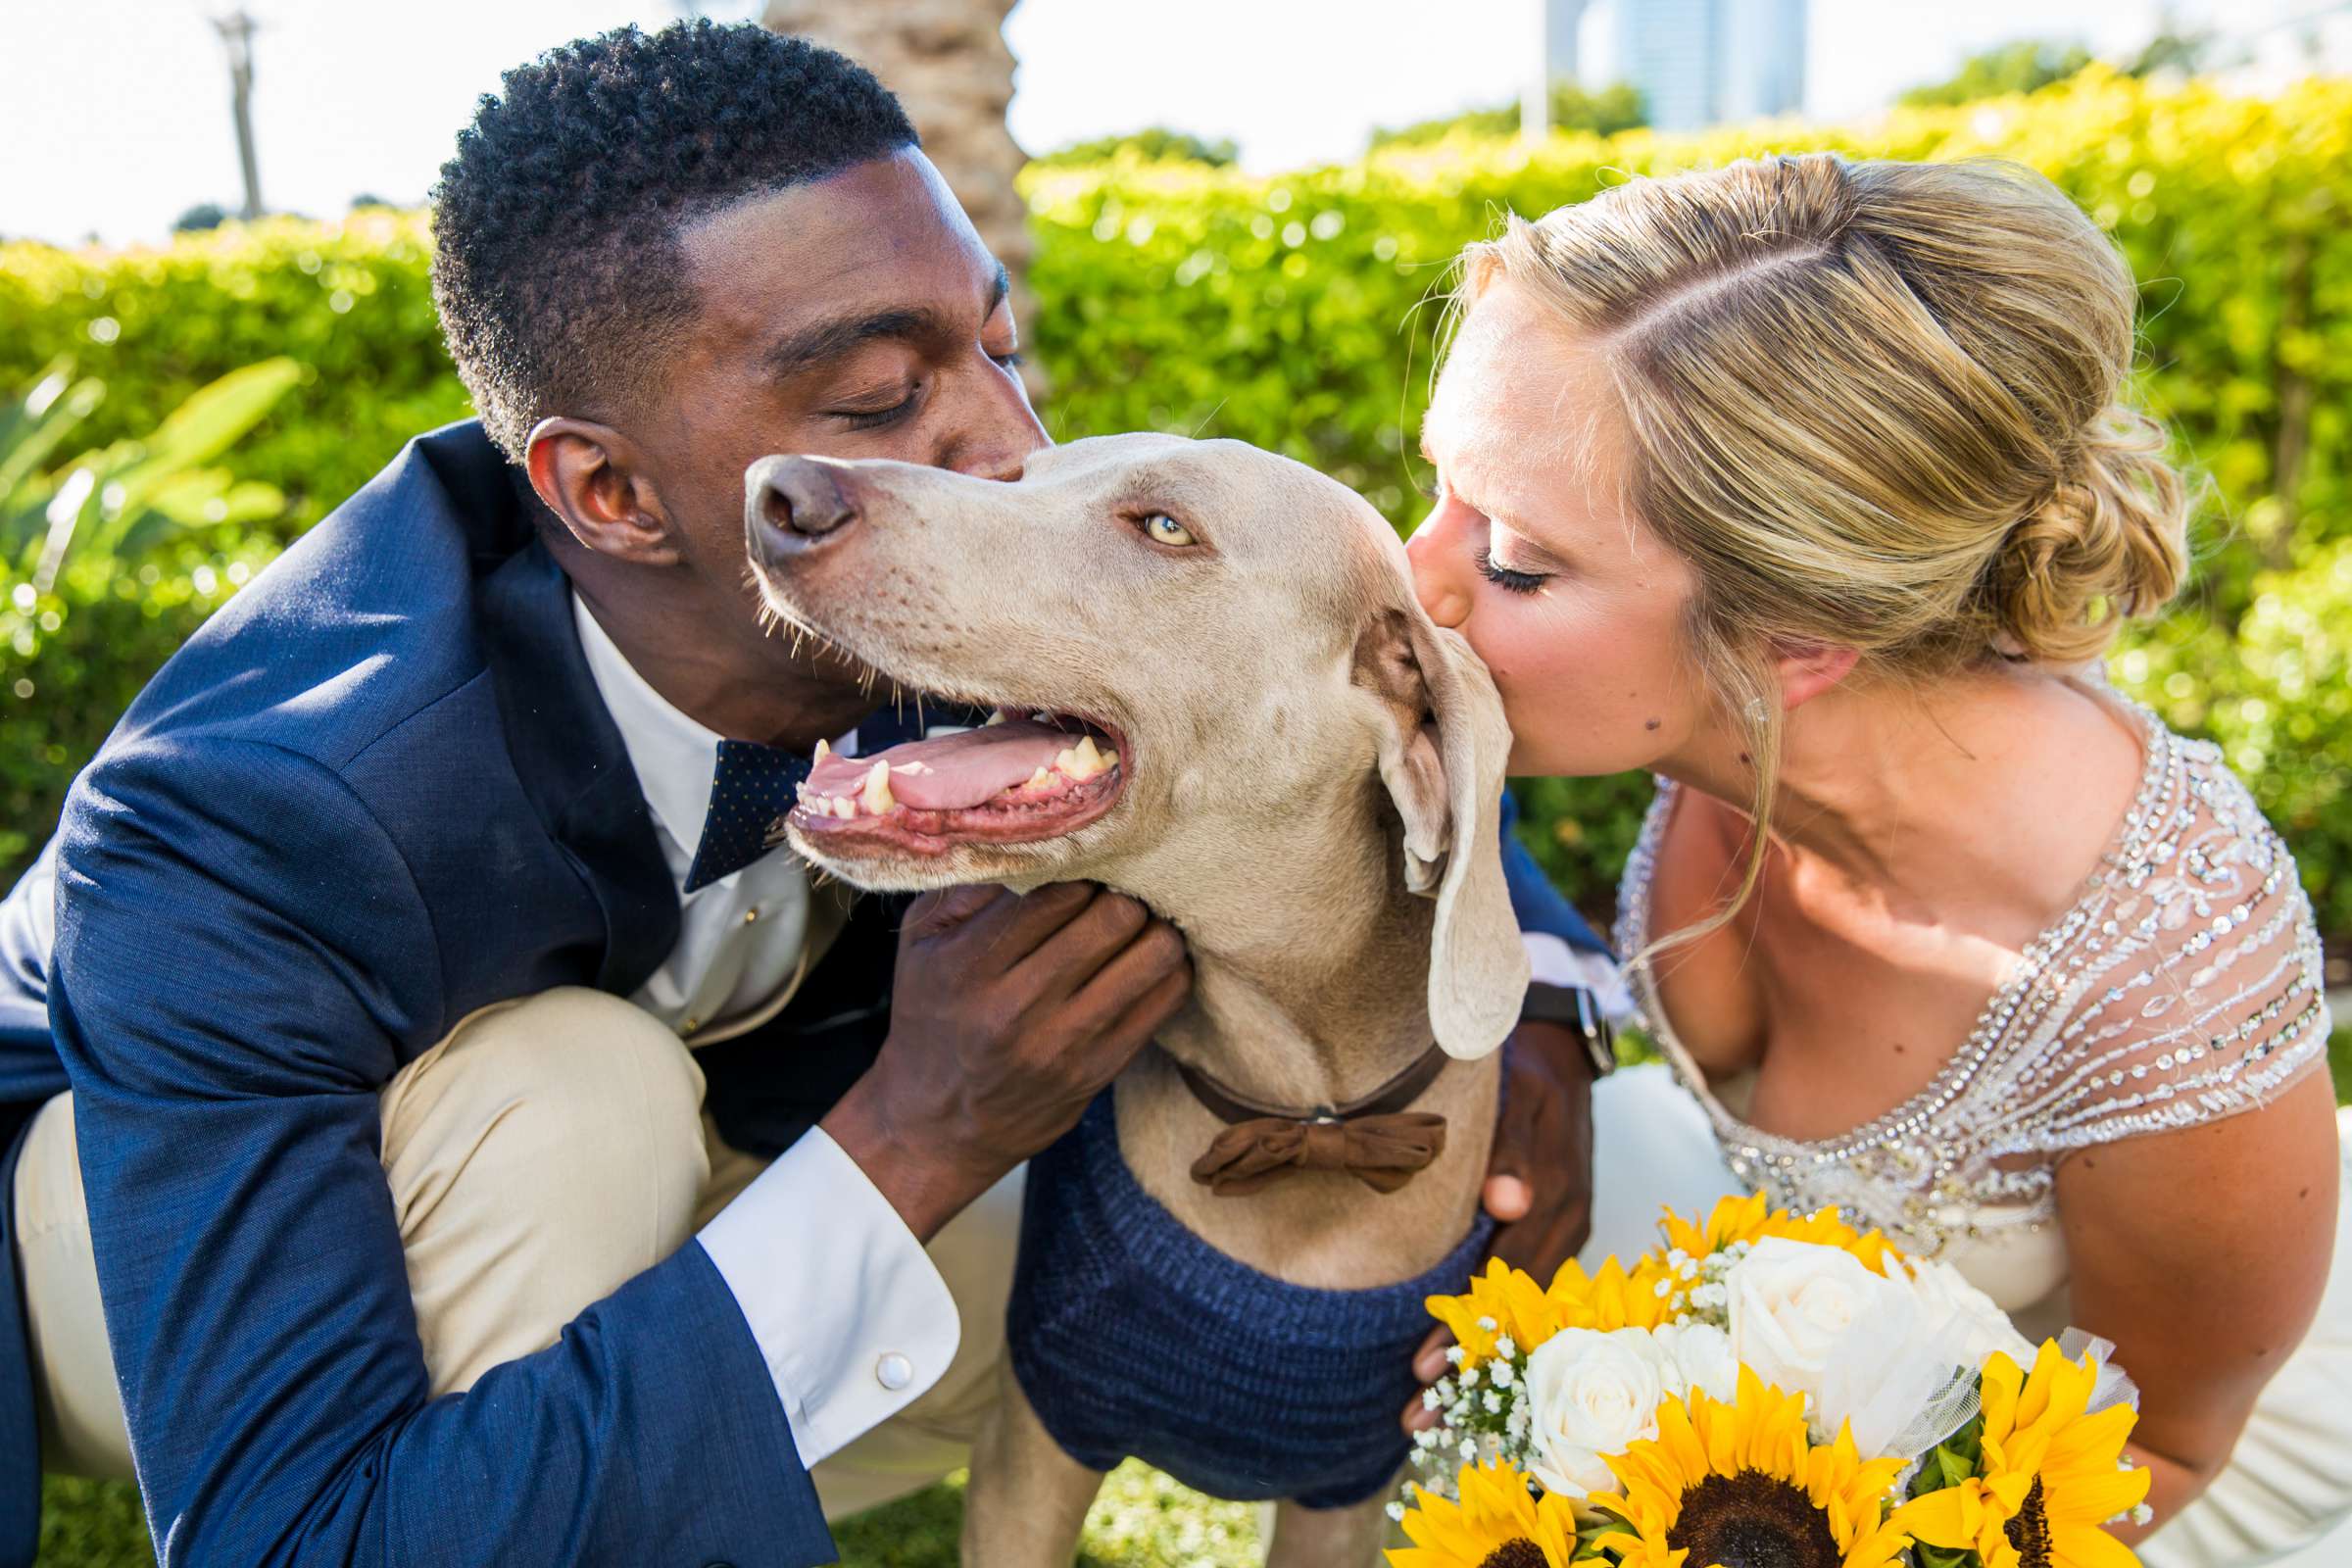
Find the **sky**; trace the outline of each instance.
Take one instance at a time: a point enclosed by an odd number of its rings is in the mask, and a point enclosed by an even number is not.
[[[1262,171],[1348,158],[1361,149],[1369,129],[1516,96],[1530,0],[1019,0],[1005,33],[1021,65],[1008,122],[1030,151],[1156,122],[1239,141],[1246,165]],[[126,243],[162,238],[176,215],[202,201],[236,206],[240,188],[223,52],[210,22],[235,0],[0,0],[0,36],[9,40],[8,85],[0,104],[0,235]],[[270,208],[332,216],[362,193],[408,204],[421,199],[479,95],[496,87],[500,72],[558,42],[630,22],[660,26],[688,7],[678,0],[245,0],[257,22],[255,114],[264,199]],[[2076,37],[2100,52],[2126,52],[2156,29],[2160,0],[1811,0],[1806,116],[1830,121],[1869,113],[1905,86],[1944,75],[1971,51],[2019,36]],[[753,16],[757,0],[708,0],[697,9],[724,20]],[[2181,0],[2180,13],[2258,0]]]

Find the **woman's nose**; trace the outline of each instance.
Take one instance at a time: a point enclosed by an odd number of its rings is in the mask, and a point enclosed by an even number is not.
[[[1405,544],[1416,593],[1423,610],[1438,626],[1457,628],[1468,615],[1471,602],[1468,587],[1461,577],[1462,551],[1445,521],[1444,507],[1426,516]]]

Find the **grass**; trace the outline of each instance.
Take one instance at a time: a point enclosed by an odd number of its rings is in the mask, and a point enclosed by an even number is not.
[[[1140,1464],[1131,1462],[1112,1474],[1089,1518],[1079,1568],[1240,1568],[1257,1561],[1258,1533],[1253,1508],[1211,1500]],[[136,1492],[130,1485],[51,1477],[45,1482],[39,1568],[144,1568],[153,1561]],[[961,1474],[928,1490],[851,1522],[835,1531],[844,1568],[954,1568],[961,1514]],[[2352,1026],[2334,1032],[2328,1054],[2339,1103],[2352,1103]],[[1620,1040],[1628,1059],[1642,1059],[1642,1044]]]
[[[1111,1475],[1089,1517],[1078,1568],[1239,1568],[1258,1562],[1258,1534],[1252,1507],[1207,1499],[1139,1463],[1129,1462]],[[124,1484],[51,1477],[46,1482],[38,1568],[147,1568],[154,1560],[134,1487]],[[835,1533],[844,1568],[956,1568],[964,1478],[958,1472],[944,1483],[840,1526]]]

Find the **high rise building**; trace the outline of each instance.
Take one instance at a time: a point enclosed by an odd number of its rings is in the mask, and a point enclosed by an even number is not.
[[[1652,124],[1662,130],[1691,130],[1717,123],[1793,112],[1803,103],[1807,0],[1614,0],[1614,75],[1641,90]]]

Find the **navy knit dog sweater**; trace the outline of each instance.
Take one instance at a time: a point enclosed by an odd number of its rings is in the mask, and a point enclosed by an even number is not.
[[[1194,1234],[1139,1186],[1118,1148],[1110,1094],[1093,1102],[1074,1131],[1031,1161],[1007,1332],[1012,1370],[1050,1436],[1080,1464],[1105,1471],[1132,1454],[1202,1493],[1238,1501],[1288,1497],[1317,1508],[1359,1502],[1387,1487],[1409,1450],[1397,1417],[1419,1388],[1408,1363],[1433,1326],[1424,1298],[1463,1291],[1494,1227],[1482,1210],[1471,1236],[1421,1279],[1367,1291],[1333,1291],[1290,1285],[1230,1258]]]

